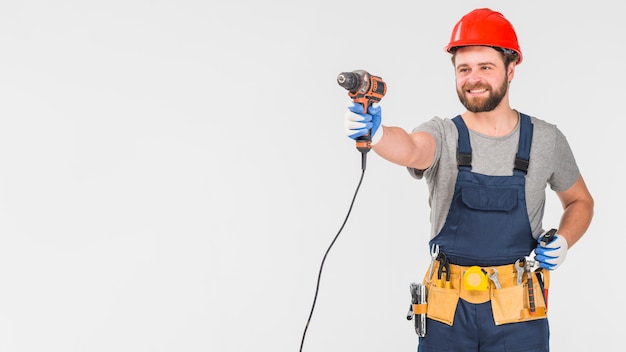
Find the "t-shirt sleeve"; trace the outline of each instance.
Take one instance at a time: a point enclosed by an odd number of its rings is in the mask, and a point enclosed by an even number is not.
[[[438,162],[441,151],[441,144],[443,129],[443,120],[438,117],[433,117],[433,118],[421,124],[414,128],[412,132],[426,132],[432,135],[436,142],[436,148],[435,157],[433,163],[429,169],[432,169],[436,164]],[[413,178],[418,179],[423,179],[424,173],[428,170],[421,170],[410,167],[407,167],[408,172]]]
[[[580,171],[577,164],[572,150],[564,134],[557,128],[555,134],[555,157],[553,161],[555,166],[553,172],[548,181],[552,190],[556,192],[564,191],[568,189],[576,182],[580,175]]]

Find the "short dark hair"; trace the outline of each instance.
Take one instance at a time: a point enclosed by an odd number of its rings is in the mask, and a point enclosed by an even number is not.
[[[510,63],[514,62],[517,63],[520,57],[518,52],[513,50],[494,46],[487,46],[494,49],[500,53],[502,57],[505,67],[508,67]],[[454,47],[449,50],[452,54],[451,59],[454,65],[455,59],[456,53],[459,47]]]

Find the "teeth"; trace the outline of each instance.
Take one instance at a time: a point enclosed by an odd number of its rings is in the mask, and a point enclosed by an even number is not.
[[[470,90],[470,93],[481,93],[486,91],[486,89],[476,89],[474,90]]]

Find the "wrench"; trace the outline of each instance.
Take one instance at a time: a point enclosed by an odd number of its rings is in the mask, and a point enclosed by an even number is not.
[[[492,274],[488,274],[489,279],[493,281],[496,287],[496,289],[501,289],[501,285],[498,278],[498,272],[496,268],[493,268],[493,272]]]
[[[519,285],[521,285],[524,272],[526,271],[525,268],[524,262],[522,262],[522,266],[520,268],[520,260],[518,259],[515,263],[515,268],[517,272],[517,280],[516,284]]]
[[[429,280],[432,280],[433,271],[434,267],[434,263],[437,258],[439,254],[439,246],[438,244],[434,244],[431,248],[430,255],[431,253],[431,262],[429,272]]]

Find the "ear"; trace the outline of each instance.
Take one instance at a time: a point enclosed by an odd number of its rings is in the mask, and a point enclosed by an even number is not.
[[[509,64],[508,71],[508,75],[509,83],[513,80],[515,72],[515,69],[517,64],[514,62],[513,62]]]

